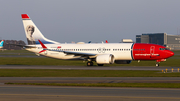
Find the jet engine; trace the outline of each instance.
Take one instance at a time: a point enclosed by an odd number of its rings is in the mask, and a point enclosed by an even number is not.
[[[98,64],[113,64],[115,59],[114,60],[114,55],[110,54],[101,54],[103,55],[98,55],[96,58],[97,65]]]
[[[131,62],[131,60],[115,60],[115,63],[118,64],[130,64]]]

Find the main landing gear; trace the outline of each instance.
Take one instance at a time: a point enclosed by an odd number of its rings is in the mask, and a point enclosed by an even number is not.
[[[87,66],[93,66],[93,62],[92,61],[88,61],[87,64]],[[105,64],[96,64],[99,66],[103,66]]]
[[[159,63],[167,60],[165,59],[159,59],[161,60],[156,60],[156,67],[159,67]]]
[[[93,66],[93,62],[92,61],[88,61],[87,64],[87,66]]]

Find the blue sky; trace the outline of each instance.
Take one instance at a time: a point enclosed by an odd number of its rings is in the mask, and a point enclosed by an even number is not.
[[[107,40],[110,42],[119,42],[123,39],[131,39],[135,42],[135,36],[144,33],[158,33],[165,32],[168,34],[175,35],[180,34],[180,0],[0,0],[0,39],[11,40],[22,40],[27,43],[21,17],[21,14],[28,14],[33,21],[43,34],[46,38],[63,43],[61,42],[78,42],[82,41],[87,42],[91,40],[93,42],[99,42]]]

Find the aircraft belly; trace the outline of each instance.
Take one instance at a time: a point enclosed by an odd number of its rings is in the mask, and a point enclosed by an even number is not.
[[[115,56],[115,60],[132,60],[131,52],[117,52],[119,53],[115,53],[114,56]]]

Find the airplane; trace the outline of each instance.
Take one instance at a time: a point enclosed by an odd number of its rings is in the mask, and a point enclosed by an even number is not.
[[[3,39],[0,43],[0,48],[3,48],[4,41]]]
[[[174,53],[163,46],[155,44],[139,43],[90,43],[92,44],[86,43],[82,44],[68,43],[61,43],[45,38],[44,36],[36,26],[27,14],[23,14],[21,15],[24,27],[25,32],[27,39],[28,45],[24,46],[25,49],[29,51],[33,52],[38,55],[44,55],[44,56],[58,59],[73,60],[82,60],[87,61],[87,66],[93,66],[93,62],[95,61],[96,62],[98,66],[102,66],[105,64],[111,64],[115,63],[120,64],[127,64],[131,63],[132,60],[139,60],[137,61],[144,60],[155,60],[156,62],[156,66],[159,66],[159,63],[174,55]]]

